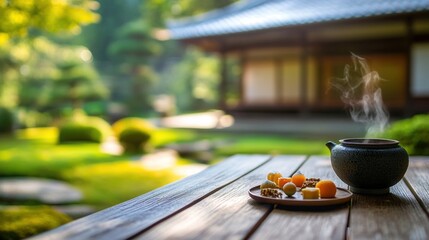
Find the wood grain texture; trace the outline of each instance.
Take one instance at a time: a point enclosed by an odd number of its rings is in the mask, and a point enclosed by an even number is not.
[[[249,198],[247,191],[252,187],[261,184],[266,178],[267,173],[271,171],[279,171],[286,175],[292,174],[302,163],[306,158],[303,156],[278,156],[268,162],[255,170],[223,188],[199,202],[174,216],[158,224],[152,228],[138,236],[137,239],[243,239],[266,214],[272,209],[272,205],[260,204]],[[243,157],[243,161],[248,161],[247,157]]]
[[[33,239],[113,239],[125,239],[130,237],[159,221],[198,201],[208,195],[246,174],[256,168],[270,159],[269,155],[260,155],[242,156],[238,155],[230,158],[201,172],[125,202],[107,209],[77,220],[53,230],[34,237]]]
[[[422,206],[425,210],[429,216],[429,157],[411,157],[409,167],[407,172],[405,176],[405,180],[409,185],[416,196],[417,194],[417,199]]]
[[[349,210],[348,204],[338,206],[317,208],[276,207],[270,214],[253,235],[249,239],[289,239],[293,238],[306,239],[345,239],[346,233]],[[298,170],[308,177],[317,177],[323,179],[330,179],[334,181],[338,187],[347,187],[335,174],[331,166],[329,157],[312,157]]]
[[[429,224],[428,217],[404,182],[401,181],[390,189],[390,194],[378,196],[362,195],[355,194],[352,200],[352,204],[349,228],[350,238],[353,239],[429,239]]]

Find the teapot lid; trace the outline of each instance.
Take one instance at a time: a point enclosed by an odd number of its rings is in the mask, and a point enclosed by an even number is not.
[[[372,147],[393,147],[399,144],[399,141],[395,140],[378,138],[349,138],[345,139],[341,139],[340,141],[341,145],[349,146],[353,146]]]

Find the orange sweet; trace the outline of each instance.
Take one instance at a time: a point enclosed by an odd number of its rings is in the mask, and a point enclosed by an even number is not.
[[[283,187],[286,183],[291,182],[292,178],[288,177],[282,177],[278,178],[278,184],[279,188],[283,188]]]
[[[305,181],[306,179],[305,175],[298,171],[298,172],[293,175],[291,179],[291,180],[297,187],[301,187]]]
[[[336,186],[334,182],[330,180],[321,180],[316,184],[316,188],[319,188],[320,192],[320,197],[323,198],[334,198],[336,194],[336,190],[337,190]]]
[[[278,182],[278,178],[282,177],[282,174],[278,172],[269,172],[267,176],[267,180],[269,180],[277,184]]]

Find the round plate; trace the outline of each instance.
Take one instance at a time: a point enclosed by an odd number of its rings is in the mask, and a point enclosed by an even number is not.
[[[301,192],[297,192],[291,197],[287,197],[281,190],[282,198],[275,198],[263,196],[260,195],[260,186],[256,186],[251,188],[248,192],[250,197],[259,202],[272,204],[276,204],[288,206],[325,206],[336,205],[345,203],[349,202],[353,194],[349,190],[342,188],[337,188],[337,190],[335,198],[330,198],[308,199],[303,199]]]

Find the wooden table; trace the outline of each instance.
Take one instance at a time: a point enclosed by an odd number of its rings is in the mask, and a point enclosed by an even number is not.
[[[309,176],[332,179],[340,187],[348,188],[335,174],[330,165],[329,156],[298,156],[236,155],[202,172],[107,209],[80,219],[35,237],[35,239],[197,239],[369,239],[429,239],[429,157],[411,157],[409,168],[404,179],[391,188],[391,194],[380,196],[354,195],[350,203],[339,206],[319,209],[296,209],[257,203],[248,196],[248,189],[261,183],[265,178],[267,172],[275,170],[290,176],[298,170]]]

